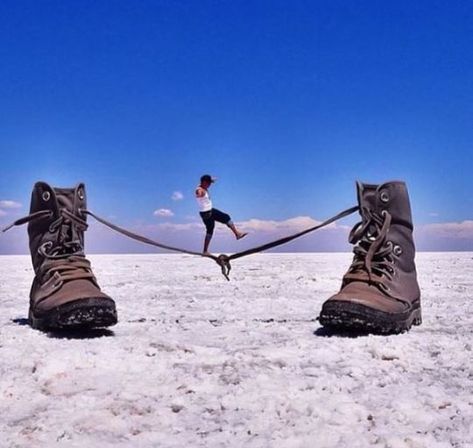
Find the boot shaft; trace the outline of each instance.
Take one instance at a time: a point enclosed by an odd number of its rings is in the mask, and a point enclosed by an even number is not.
[[[410,202],[407,187],[405,183],[400,181],[391,181],[380,185],[366,184],[357,181],[357,188],[358,202],[362,219],[365,221],[374,215],[380,218],[384,218],[386,211],[390,216],[391,222],[385,239],[387,244],[392,244],[393,254],[396,259],[396,265],[404,271],[408,272],[415,271],[414,256],[415,258],[415,246],[413,238],[413,223]],[[374,228],[368,228],[366,232],[373,233]]]
[[[86,215],[80,214],[80,209],[86,209],[86,201],[85,186],[81,183],[73,188],[55,188],[44,182],[37,182],[33,188],[31,199],[30,214],[42,211],[50,211],[50,216],[29,222],[28,229],[30,251],[35,272],[39,269],[45,258],[44,253],[51,255],[77,254],[82,255],[84,246],[84,231],[86,227]]]

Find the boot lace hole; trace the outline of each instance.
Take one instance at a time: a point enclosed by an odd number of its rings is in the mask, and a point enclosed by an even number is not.
[[[84,200],[85,196],[83,189],[82,188],[78,190],[78,196],[80,200]]]
[[[386,191],[382,191],[380,194],[380,198],[383,203],[385,203],[389,202],[389,195]]]
[[[44,254],[49,252],[53,245],[53,243],[51,242],[45,242],[47,243],[43,243],[38,249],[38,253],[41,255],[45,255]]]
[[[42,194],[42,198],[45,202],[49,201],[49,200],[51,196],[50,192],[48,191],[44,191]]]
[[[395,245],[393,251],[396,256],[397,256],[401,255],[403,251],[402,252],[402,248],[398,245]]]

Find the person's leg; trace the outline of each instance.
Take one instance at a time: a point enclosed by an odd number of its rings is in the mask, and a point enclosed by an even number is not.
[[[212,216],[214,220],[224,224],[228,226],[232,231],[237,239],[240,239],[247,235],[247,233],[239,231],[236,227],[231,219],[230,215],[227,214],[217,209],[212,209]]]
[[[205,254],[209,254],[208,248],[211,240],[212,238],[212,234],[208,234],[208,232],[205,236],[204,242],[204,246],[203,253]]]
[[[215,220],[214,220],[212,215],[212,211],[207,211],[209,212],[201,212],[200,215],[203,221],[206,228],[206,233],[204,241],[204,246],[203,253],[205,254],[209,254],[208,249],[213,235],[215,224]]]
[[[227,226],[231,229],[235,236],[237,240],[238,240],[246,236],[247,234],[247,232],[242,232],[238,230],[235,226],[232,221],[231,221],[227,223]]]

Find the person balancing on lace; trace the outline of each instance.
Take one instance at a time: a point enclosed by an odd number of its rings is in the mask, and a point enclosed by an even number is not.
[[[204,243],[204,248],[203,253],[209,255],[208,248],[214,232],[215,222],[219,222],[228,226],[234,234],[237,240],[241,239],[247,235],[247,233],[239,231],[234,224],[229,215],[213,207],[211,199],[208,190],[212,184],[217,179],[207,174],[206,174],[200,177],[200,184],[195,191],[195,196],[198,203],[201,217],[206,229],[206,233]]]

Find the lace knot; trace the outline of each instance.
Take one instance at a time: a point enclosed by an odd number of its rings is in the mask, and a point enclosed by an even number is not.
[[[228,281],[230,280],[229,275],[231,268],[230,259],[227,255],[223,254],[220,254],[215,260],[217,264],[221,267],[221,270],[223,275]]]

